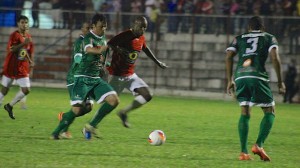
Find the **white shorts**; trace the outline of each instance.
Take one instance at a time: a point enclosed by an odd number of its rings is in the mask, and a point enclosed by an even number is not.
[[[122,76],[117,76],[111,75],[109,81],[109,83],[118,94],[120,94],[124,89],[125,88],[132,92],[135,96],[137,93],[133,91],[137,88],[146,87],[148,88],[149,86],[140,78],[134,73],[133,75],[124,77]]]
[[[15,80],[15,83],[21,87],[25,87],[29,88],[30,86],[30,81],[29,77],[27,77],[16,79],[10,78],[4,75],[2,77],[2,82],[1,84],[5,87],[11,87],[11,86]]]

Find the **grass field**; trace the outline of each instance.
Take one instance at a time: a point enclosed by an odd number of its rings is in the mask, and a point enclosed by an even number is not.
[[[300,167],[300,105],[277,103],[277,116],[271,133],[265,144],[265,148],[272,160],[271,162],[260,161],[259,156],[254,156],[254,161],[238,161],[237,158],[240,152],[237,125],[240,112],[237,103],[233,101],[223,101],[169,97],[156,97],[148,104],[130,114],[129,118],[132,128],[127,129],[122,126],[115,110],[100,123],[99,128],[103,139],[85,140],[80,132],[84,124],[92,117],[99,105],[94,106],[93,112],[77,119],[73,124],[70,129],[74,138],[70,140],[61,140],[55,141],[49,139],[51,133],[58,123],[57,118],[58,112],[69,110],[69,99],[66,89],[56,89],[32,88],[32,93],[27,97],[28,110],[21,110],[18,103],[14,108],[16,120],[11,120],[1,106],[0,114],[0,168],[36,168],[40,167],[47,168],[99,168],[103,167],[136,168],[144,167],[148,168],[165,168],[169,167],[180,168],[198,167],[209,168],[233,168],[237,167],[256,168],[270,167],[275,168],[293,168]],[[249,149],[256,140],[259,124],[263,114],[257,106],[252,112],[252,117],[250,121]],[[166,143],[161,146],[151,146],[147,141],[148,134],[155,129],[160,129],[164,131],[167,137]],[[124,93],[121,97],[121,103],[118,108],[124,107],[132,100],[132,96]],[[14,87],[5,99],[3,103],[9,102],[18,89]]]

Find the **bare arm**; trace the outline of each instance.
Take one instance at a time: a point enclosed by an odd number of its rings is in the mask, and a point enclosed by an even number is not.
[[[234,86],[233,82],[232,82],[233,66],[233,58],[236,54],[235,52],[228,50],[226,54],[226,58],[225,60],[226,64],[226,68],[227,82],[227,93],[230,95],[232,95],[232,90]]]
[[[144,47],[143,50],[147,56],[155,62],[160,68],[164,69],[168,67],[165,63],[162,62],[157,59],[147,45],[145,49]]]
[[[284,94],[285,92],[285,84],[283,83],[282,76],[281,66],[281,62],[278,52],[278,51],[275,47],[271,49],[270,54],[269,52],[272,62],[272,63],[276,73],[278,81],[278,86],[279,92],[280,94]]]

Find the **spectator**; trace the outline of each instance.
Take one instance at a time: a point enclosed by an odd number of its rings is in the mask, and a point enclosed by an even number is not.
[[[177,8],[177,0],[169,0],[167,3],[167,12],[171,15],[168,15],[168,32],[176,34],[177,32],[178,27],[179,23],[179,16],[173,15],[176,14]]]
[[[22,10],[24,6],[24,0],[14,0],[15,2],[15,8],[17,8],[15,18],[15,20],[17,20],[21,14]],[[17,27],[17,22],[16,25]]]
[[[129,29],[130,27],[130,15],[128,14],[131,10],[131,0],[121,0],[121,10],[123,14],[122,15],[122,22],[123,30]]]
[[[194,5],[193,0],[184,0],[183,4],[182,5],[182,10],[185,15],[186,13],[186,16],[183,16],[182,19],[181,32],[186,33],[188,33],[191,26],[191,16],[190,16],[193,12],[194,14]]]
[[[231,29],[229,23],[227,19],[227,17],[224,17],[220,19],[219,22],[221,27],[219,29],[217,33],[217,34],[222,33],[224,33],[224,31],[227,33],[231,33],[230,31]],[[222,6],[221,5],[222,15],[226,16],[230,15],[231,1],[229,0],[224,0]]]
[[[85,13],[84,13],[86,9],[86,0],[73,0],[73,6],[72,4],[73,8],[72,9],[76,11],[73,13],[72,20],[74,21],[74,25],[76,29],[80,29],[82,24],[82,21],[85,20]]]
[[[204,2],[203,2],[201,10],[202,10],[202,14],[207,15],[212,15],[213,13],[214,4],[212,0],[204,0]],[[213,28],[212,27],[212,23],[211,23],[213,19],[208,16],[206,16],[203,18],[204,30],[205,30],[204,33],[212,33]]]
[[[299,47],[300,28],[299,19],[295,20],[292,20],[290,24],[288,33],[289,37],[289,53],[287,54],[297,54],[300,50],[298,49]]]
[[[101,5],[106,1],[104,0],[92,0],[93,6],[93,8],[96,13],[100,11]]]
[[[71,1],[60,0],[61,7],[63,11],[62,13],[63,23],[63,27],[64,29],[68,29],[71,28],[72,23],[71,16],[70,12],[72,8],[72,3],[70,3]]]
[[[192,31],[195,33],[201,33],[202,27],[202,23],[201,25],[202,20],[202,16],[197,16],[195,18],[194,30]],[[198,15],[202,14],[202,10],[203,0],[197,0],[195,3],[195,8],[194,13],[197,15]]]
[[[31,14],[32,12],[33,23],[33,27],[38,28],[39,26],[39,6],[40,0],[32,0],[32,10]]]
[[[296,15],[299,16],[300,16],[300,0],[298,0],[296,3]]]
[[[121,0],[113,0],[112,5],[112,12],[115,14],[111,21],[112,23],[112,27],[116,32],[117,34],[119,31],[119,27],[120,23],[119,18],[119,14],[121,11]]]
[[[59,0],[52,0],[52,15],[54,24],[53,28],[56,29],[58,29],[62,28],[62,12],[60,7],[61,5]]]
[[[293,100],[292,100],[296,93],[296,91],[295,80],[297,76],[296,62],[295,58],[294,60],[293,58],[288,66],[288,68],[285,77],[286,93],[285,92],[283,102],[286,103],[293,103]]]

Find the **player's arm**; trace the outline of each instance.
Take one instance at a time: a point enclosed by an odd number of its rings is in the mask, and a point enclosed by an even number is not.
[[[23,43],[17,44],[19,45],[14,45],[10,47],[10,51],[16,53],[14,52],[18,52],[21,48],[24,48],[22,47],[30,43],[31,41],[32,43],[32,41],[31,37],[26,37]]]
[[[234,86],[234,85],[232,81],[233,69],[233,58],[236,54],[235,52],[231,50],[227,50],[226,54],[226,58],[225,60],[226,64],[226,68],[227,82],[227,93],[230,95],[232,95],[232,90]]]
[[[278,82],[279,93],[282,94],[286,93],[285,92],[285,85],[282,79],[281,62],[278,52],[277,48],[275,47],[274,47],[270,50],[269,54],[271,58],[273,66],[275,70],[277,76]]]
[[[77,41],[74,43],[73,50],[74,55],[73,56],[75,64],[79,64],[80,63],[82,59],[82,55],[83,43],[78,41]]]
[[[88,45],[84,47],[86,48],[84,49],[86,53],[93,54],[101,55],[101,54],[107,50],[108,46],[107,45],[103,46],[100,47],[102,48],[93,47],[92,45]]]
[[[155,62],[160,68],[164,69],[168,67],[166,64],[158,60],[154,55],[148,46],[144,47],[143,46],[143,50],[147,56]]]

